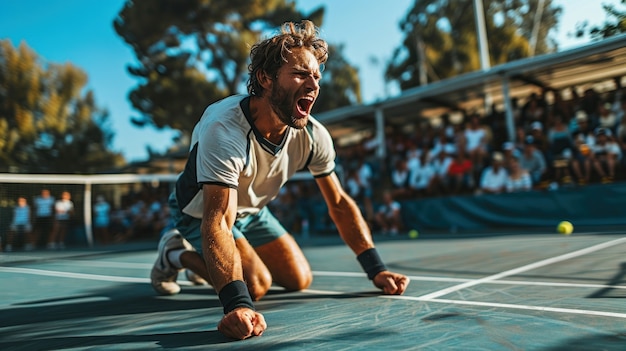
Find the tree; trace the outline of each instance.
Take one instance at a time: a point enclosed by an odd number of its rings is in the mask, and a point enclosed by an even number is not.
[[[245,92],[250,46],[270,31],[287,21],[298,21],[308,19],[321,26],[325,8],[321,7],[307,15],[296,10],[294,1],[282,0],[242,0],[220,1],[198,0],[135,0],[126,2],[113,23],[116,31],[134,50],[138,64],[129,68],[130,74],[138,78],[140,85],[129,93],[132,106],[142,115],[131,119],[136,125],[160,128],[168,126],[188,135],[207,105],[229,95]],[[347,79],[341,78],[342,89],[336,88],[333,79],[327,79],[323,82],[325,90],[333,90],[332,94],[324,94],[316,105],[319,112],[325,107],[332,108],[361,101],[358,81],[354,76]],[[334,79],[343,76],[333,67],[342,67],[350,70],[344,75],[351,75],[356,71],[341,57],[336,58],[332,55],[327,65]],[[335,48],[333,52],[340,55],[342,50]]]
[[[402,90],[421,85],[429,81],[444,79],[480,69],[480,64],[474,12],[474,0],[417,0],[400,23],[400,27],[405,37],[401,46],[395,49],[392,61],[388,64],[385,74],[388,79],[397,81]],[[547,35],[556,24],[561,8],[552,4],[552,0],[512,0],[508,1],[484,0],[485,19],[491,65],[496,65],[529,56],[533,50],[537,54],[552,52],[556,50],[556,43]],[[535,17],[539,4],[544,4],[538,22]],[[536,45],[531,49],[530,42],[535,32]]]
[[[71,64],[42,64],[38,56],[23,41],[17,49],[7,40],[2,40],[0,44],[0,163],[0,171],[18,170],[20,172],[74,173],[81,172],[93,172],[110,168],[123,162],[121,155],[108,150],[114,136],[107,124],[109,115],[106,110],[98,109],[93,92],[87,91],[83,93],[87,78],[85,73]]]
[[[601,25],[595,25],[589,26],[589,22],[585,22],[579,25],[576,29],[576,37],[583,37],[587,34],[593,40],[600,40],[623,33],[626,33],[626,0],[621,0],[622,10],[615,6],[604,3],[603,8],[607,15],[607,20]]]

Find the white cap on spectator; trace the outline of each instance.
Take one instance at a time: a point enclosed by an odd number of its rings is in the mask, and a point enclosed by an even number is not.
[[[503,150],[513,150],[514,148],[514,144],[511,142],[506,142],[504,143],[503,144]]]
[[[587,113],[583,110],[578,110],[576,113],[576,120],[579,121],[587,121],[588,115],[587,117]]]
[[[493,161],[498,162],[502,162],[504,159],[503,154],[500,152],[494,152],[492,157]]]

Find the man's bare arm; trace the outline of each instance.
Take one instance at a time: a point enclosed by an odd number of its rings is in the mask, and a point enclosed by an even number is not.
[[[201,227],[203,255],[212,284],[217,292],[224,309],[224,316],[218,325],[218,330],[228,337],[236,339],[245,339],[249,337],[262,335],[267,326],[263,316],[255,311],[248,291],[244,282],[242,264],[239,252],[236,247],[232,231],[236,216],[237,200],[237,194],[235,189],[212,185],[203,185],[204,212]]]
[[[219,292],[226,285],[235,280],[243,280],[243,275],[241,261],[231,230],[236,217],[237,194],[235,189],[214,185],[203,185],[204,213],[201,226],[202,244],[203,255],[213,287]]]
[[[344,191],[336,175],[333,173],[328,176],[316,178],[317,183],[326,201],[331,218],[338,227],[341,237],[357,256],[359,262],[376,287],[380,288],[386,294],[402,295],[411,280],[404,275],[388,271],[375,249],[370,230],[354,200]]]

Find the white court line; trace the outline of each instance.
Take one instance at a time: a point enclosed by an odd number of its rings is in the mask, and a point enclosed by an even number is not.
[[[0,272],[20,273],[60,277],[94,280],[117,282],[124,282],[145,283],[150,281],[146,278],[137,278],[81,273],[77,273],[26,268],[4,267],[0,267]],[[545,286],[552,287],[571,287],[601,289],[626,289],[626,286],[616,285],[590,284],[545,282],[514,280],[497,280],[493,281],[485,281],[484,284],[511,285]],[[409,279],[416,281],[439,282],[471,282],[476,281],[473,279],[445,277],[421,276],[411,276],[410,274]],[[64,262],[73,263],[80,262],[81,267],[84,265],[93,267],[116,268],[127,268],[126,263],[120,262],[103,262],[101,265],[99,261],[85,262],[78,260],[63,260]],[[313,271],[314,276],[350,277],[357,278],[362,278],[366,276],[365,273],[351,272]],[[151,268],[153,264],[131,263],[130,269],[142,269]],[[182,281],[181,284],[186,286],[186,281]]]
[[[564,287],[568,287],[591,288],[595,289],[599,288],[603,289],[607,288],[612,289],[626,289],[626,286],[616,285],[594,284],[568,283],[527,281],[519,280],[498,280],[494,281],[490,281],[484,282],[484,284],[507,285],[520,285],[541,286]],[[476,279],[443,277],[421,276],[414,276],[410,275],[406,276],[412,280],[419,281],[442,282],[470,282]],[[313,271],[314,276],[352,277],[362,278],[367,276],[365,273],[342,272],[322,271]]]
[[[550,307],[510,304],[484,302],[459,300],[439,299],[427,299],[420,297],[416,297],[401,295],[379,295],[375,297],[381,298],[403,300],[425,302],[432,303],[430,302],[439,303],[461,305],[504,308],[512,309],[529,310],[550,312],[570,314],[576,314],[619,318],[626,319],[626,313],[620,313],[600,311],[576,309]],[[323,295],[335,295],[356,296],[373,297],[369,294],[355,293],[348,293],[335,291],[308,289],[306,289],[301,292],[312,294]]]
[[[57,277],[91,280],[113,282],[142,283],[150,283],[150,278],[145,278],[129,277],[105,275],[79,273],[33,269],[27,268],[5,267],[0,267],[0,272],[17,273],[39,275]],[[177,281],[181,285],[193,285],[191,282],[185,281]]]
[[[424,300],[434,299],[462,289],[488,282],[494,281],[506,277],[555,263],[587,254],[626,242],[626,237],[623,237],[586,248],[558,256],[546,259],[530,264],[496,274],[479,279],[467,282],[454,286],[437,291],[429,294],[423,295],[420,298]]]
[[[151,269],[154,265],[150,263],[119,262],[121,261],[99,261],[77,260],[72,260],[64,259],[62,260],[57,260],[53,261],[63,264],[67,264],[78,263],[82,266],[97,267],[110,268],[133,269]]]

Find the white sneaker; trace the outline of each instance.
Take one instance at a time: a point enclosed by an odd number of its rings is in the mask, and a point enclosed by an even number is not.
[[[177,229],[172,229],[165,233],[161,238],[158,247],[158,257],[151,271],[151,284],[155,291],[162,295],[173,295],[180,292],[180,287],[176,282],[178,274],[182,269],[178,269],[170,263],[167,257],[168,253],[172,250],[177,250],[184,249],[194,251],[194,250],[190,243],[184,239]]]

